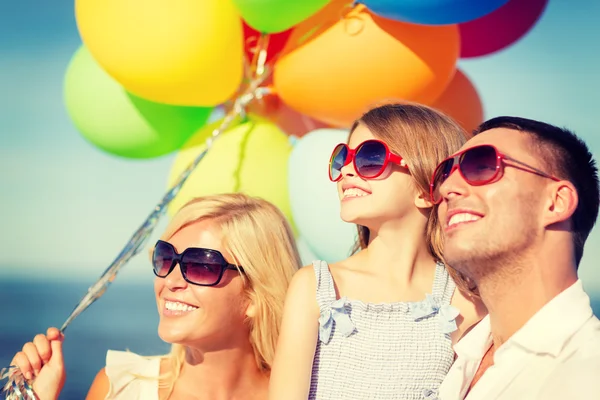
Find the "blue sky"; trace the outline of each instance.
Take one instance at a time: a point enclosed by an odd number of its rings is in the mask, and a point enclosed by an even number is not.
[[[32,275],[44,279],[70,279],[91,281],[101,273],[163,194],[173,155],[145,161],[119,159],[99,151],[85,141],[72,126],[64,107],[62,84],[68,62],[80,43],[75,23],[72,1],[23,0],[4,3],[0,8],[0,170],[2,237],[0,241],[0,277]],[[597,109],[600,104],[600,55],[597,51],[600,33],[596,25],[600,14],[600,3],[595,0],[579,0],[576,8],[563,0],[550,0],[546,11],[534,29],[516,44],[491,56],[460,61],[459,66],[475,84],[483,101],[486,118],[501,115],[517,115],[537,119],[571,128],[587,141],[596,157],[600,159],[600,140]],[[584,286],[600,295],[600,273],[596,262],[600,257],[600,229],[596,228],[589,239],[581,271]],[[150,266],[141,254],[122,273],[123,279],[151,279]]]

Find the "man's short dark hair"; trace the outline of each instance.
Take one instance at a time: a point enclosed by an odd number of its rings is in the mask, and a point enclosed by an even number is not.
[[[584,245],[598,217],[600,198],[600,191],[597,165],[587,145],[570,130],[554,126],[546,123],[519,117],[501,116],[482,123],[473,133],[474,135],[496,128],[505,128],[515,130],[529,134],[536,151],[539,155],[540,160],[549,173],[569,181],[575,186],[579,199],[579,203],[571,218],[576,263],[577,267],[582,259]]]

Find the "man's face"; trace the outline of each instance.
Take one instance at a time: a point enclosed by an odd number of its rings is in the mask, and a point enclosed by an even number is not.
[[[547,179],[503,163],[502,167],[503,171],[494,181],[482,186],[471,186],[463,178],[458,171],[454,171],[440,187],[443,200],[438,211],[444,234],[444,256],[448,264],[475,280],[493,272],[486,265],[501,265],[505,268],[510,268],[512,258],[532,249],[541,238],[544,228],[542,217],[544,206],[543,188],[551,181]],[[500,152],[536,168],[545,170],[534,150],[528,134],[505,128],[495,128],[477,135],[466,143],[461,150],[484,144],[494,145]]]

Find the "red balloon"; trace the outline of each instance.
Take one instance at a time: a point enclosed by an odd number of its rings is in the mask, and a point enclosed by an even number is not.
[[[521,38],[536,24],[546,7],[548,0],[512,0],[491,13],[470,22],[459,24],[459,29],[461,37],[461,58],[478,57],[496,52],[514,43]]]
[[[269,40],[267,48],[267,55],[266,62],[273,60],[281,51],[284,47],[291,33],[292,29],[275,34],[269,34]],[[243,23],[244,40],[246,55],[249,61],[253,59],[260,36],[260,33],[252,28],[244,22]]]

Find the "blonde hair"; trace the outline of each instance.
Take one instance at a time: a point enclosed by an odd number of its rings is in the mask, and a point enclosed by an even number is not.
[[[447,157],[460,149],[467,139],[467,134],[464,129],[448,116],[437,110],[423,105],[408,103],[385,104],[374,108],[365,113],[362,117],[355,121],[350,131],[349,138],[357,127],[361,124],[368,128],[374,136],[384,141],[389,147],[391,151],[402,156],[406,160],[409,170],[417,189],[429,198],[430,180],[437,165]],[[425,234],[427,244],[432,255],[435,259],[443,262],[443,247],[442,230],[438,217],[437,210],[438,206],[434,205],[430,211]],[[352,252],[356,252],[367,247],[370,237],[369,228],[357,224],[358,238]],[[462,290],[469,289],[463,277],[450,267],[448,271]]]
[[[200,221],[209,220],[215,223],[221,228],[223,236],[223,247],[235,258],[234,263],[243,266],[246,288],[246,294],[256,309],[256,315],[248,320],[250,328],[250,342],[253,348],[258,368],[264,372],[268,372],[274,357],[286,291],[293,275],[301,265],[300,259],[291,227],[279,209],[268,201],[238,193],[202,197],[194,199],[183,206],[173,218],[160,239],[168,240],[183,227]],[[185,349],[183,345],[174,344],[168,357],[171,362],[169,372],[160,378],[162,387],[166,389],[168,398],[181,371],[185,358]]]

